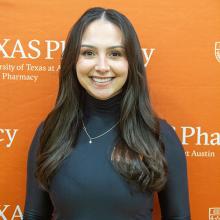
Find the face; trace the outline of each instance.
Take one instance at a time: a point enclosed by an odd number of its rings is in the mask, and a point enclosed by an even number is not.
[[[123,42],[123,35],[119,27],[110,22],[103,19],[99,19],[94,21],[88,25],[83,34],[82,39],[79,57],[76,66],[77,77],[80,83],[90,95],[98,99],[103,100],[109,99],[122,91],[122,88],[126,81],[128,74],[128,62],[126,57],[125,50]]]

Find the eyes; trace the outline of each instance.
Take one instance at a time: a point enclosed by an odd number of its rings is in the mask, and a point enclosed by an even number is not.
[[[94,57],[98,54],[97,53],[95,50],[89,49],[86,49],[82,50],[80,54],[85,57],[90,58]],[[108,51],[107,55],[112,58],[118,58],[124,56],[124,52],[122,52],[119,50],[113,49],[115,50],[112,50]]]

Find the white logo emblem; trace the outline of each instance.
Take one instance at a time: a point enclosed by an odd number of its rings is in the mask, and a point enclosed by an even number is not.
[[[215,42],[215,56],[218,62],[220,62],[220,42]]]
[[[209,220],[220,220],[220,208],[214,207],[216,208],[209,208]]]

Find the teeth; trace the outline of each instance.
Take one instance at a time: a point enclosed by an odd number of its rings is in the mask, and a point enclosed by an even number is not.
[[[112,78],[106,78],[102,79],[100,78],[92,77],[92,78],[95,82],[104,83],[102,82],[107,82],[112,80]]]

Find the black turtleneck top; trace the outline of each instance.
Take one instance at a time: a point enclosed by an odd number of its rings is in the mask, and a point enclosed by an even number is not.
[[[93,139],[91,145],[89,142],[89,137],[83,129],[80,130],[76,145],[71,153],[62,163],[52,180],[49,191],[45,191],[40,188],[34,175],[36,154],[37,147],[39,146],[39,139],[42,131],[43,123],[41,123],[35,134],[29,149],[27,165],[27,173],[26,196],[24,212],[24,220],[47,220],[51,219],[56,220],[151,220],[153,208],[153,193],[149,192],[139,192],[132,187],[113,167],[110,160],[110,154],[116,142],[117,130],[117,125],[107,133],[99,138]],[[166,220],[190,220],[190,214],[188,190],[186,160],[184,151],[180,141],[172,127],[164,120],[160,119],[160,129],[162,139],[165,145],[165,154],[168,164],[168,181],[164,189],[158,193],[162,216],[161,219]],[[88,133],[92,138],[102,134],[116,124],[119,119],[120,111],[121,93],[107,100],[98,100],[86,93],[83,118]]]

